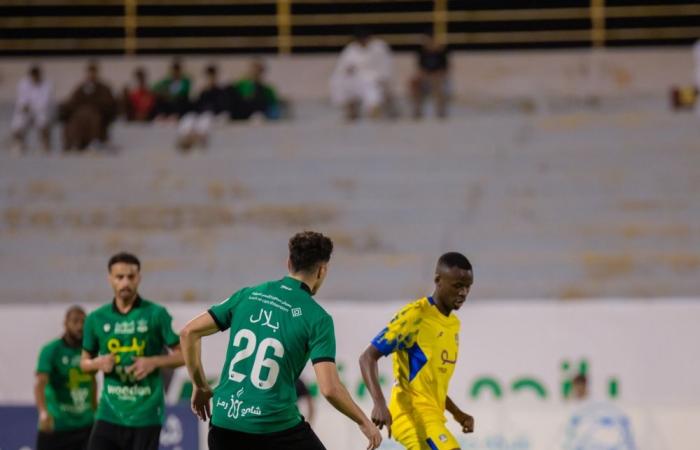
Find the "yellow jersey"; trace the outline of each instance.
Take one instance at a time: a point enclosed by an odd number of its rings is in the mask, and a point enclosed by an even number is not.
[[[386,356],[393,352],[393,370],[395,381],[392,391],[389,409],[394,419],[404,414],[409,414],[418,423],[424,423],[426,419],[446,421],[444,414],[448,385],[454,371],[457,360],[459,339],[460,321],[452,311],[448,317],[440,312],[431,297],[423,297],[405,306],[395,315],[391,321],[372,341],[372,345]]]

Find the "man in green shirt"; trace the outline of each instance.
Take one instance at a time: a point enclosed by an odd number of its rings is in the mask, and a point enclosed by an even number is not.
[[[295,383],[307,361],[311,359],[321,392],[334,407],[357,423],[368,440],[368,449],[375,449],[381,442],[381,435],[376,427],[356,404],[340,381],[335,363],[335,338],[332,318],[312,297],[320,288],[326,276],[333,245],[331,240],[319,233],[308,231],[293,236],[289,242],[288,277],[241,289],[227,299],[191,320],[181,332],[181,341],[186,364],[193,382],[192,409],[203,420],[212,419],[208,439],[210,450],[273,450],[297,449],[321,450],[325,448],[297,409]],[[209,387],[201,363],[201,338],[230,328],[230,341],[220,381],[213,393]]]
[[[39,418],[37,442],[37,450],[82,450],[86,449],[94,418],[94,410],[96,405],[94,376],[83,372],[80,368],[80,355],[85,313],[80,306],[72,306],[66,312],[64,322],[64,333],[62,337],[49,342],[41,349],[36,370],[36,377],[34,391]]]
[[[153,85],[152,91],[155,95],[155,104],[153,113],[157,119],[180,118],[190,110],[191,106],[189,98],[191,84],[191,80],[183,72],[180,60],[176,59],[171,63],[170,74],[163,78]]]
[[[139,259],[129,253],[119,253],[111,258],[108,264],[109,280],[114,293],[113,301],[93,311],[86,319],[83,340],[83,348],[80,366],[86,372],[103,371],[104,383],[96,415],[96,421],[89,443],[88,450],[157,450],[159,443],[159,436],[164,417],[164,392],[160,368],[182,366],[183,361],[179,346],[179,337],[172,329],[172,319],[165,308],[141,297],[137,291],[141,279]],[[161,354],[167,346],[169,354]]]

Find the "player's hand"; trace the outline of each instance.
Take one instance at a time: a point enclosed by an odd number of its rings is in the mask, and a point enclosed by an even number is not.
[[[136,380],[142,380],[156,369],[156,366],[152,359],[147,357],[134,357],[134,363],[126,368],[127,373],[132,373]]]
[[[39,418],[38,427],[39,431],[44,432],[49,432],[53,431],[54,427],[54,420],[52,416],[46,411],[41,411],[39,414]]]
[[[193,390],[191,398],[191,408],[194,414],[202,420],[207,421],[211,417],[210,400],[213,395],[211,389],[207,388],[193,387]]]
[[[113,354],[109,354],[107,355],[103,355],[98,357],[94,360],[98,369],[105,373],[109,373],[113,370],[115,363],[115,359]]]
[[[474,418],[470,415],[461,411],[457,411],[453,416],[456,421],[462,426],[462,433],[472,433],[474,430]]]
[[[372,411],[371,416],[372,421],[380,430],[386,425],[389,439],[391,436],[391,432],[392,418],[391,414],[386,405],[383,403],[379,405],[375,404]]]
[[[366,450],[372,450],[378,448],[381,443],[382,439],[381,433],[377,427],[373,423],[367,422],[359,426],[361,431],[367,438],[369,442]]]

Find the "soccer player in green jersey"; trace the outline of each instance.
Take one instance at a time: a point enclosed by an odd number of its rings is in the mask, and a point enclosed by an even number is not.
[[[288,275],[281,279],[241,289],[225,300],[190,321],[181,332],[181,342],[186,364],[193,382],[192,411],[203,420],[211,419],[208,441],[210,450],[283,450],[288,449],[321,450],[325,448],[297,409],[295,383],[307,361],[311,359],[321,392],[335,408],[357,423],[368,440],[368,449],[375,449],[381,442],[380,432],[353,400],[339,378],[335,362],[335,337],[332,317],[311,297],[319,290],[326,276],[333,245],[330,239],[319,233],[308,231],[294,235],[289,242]],[[229,347],[219,383],[213,393],[208,385],[201,362],[201,337],[230,329]]]
[[[39,418],[37,442],[37,450],[82,450],[86,449],[93,423],[96,403],[96,387],[93,375],[84,373],[80,368],[80,356],[84,322],[86,314],[80,306],[72,306],[66,312],[64,322],[64,333],[62,337],[49,342],[41,349],[36,370],[36,378],[34,391]]]
[[[110,259],[108,265],[108,278],[114,293],[114,300],[90,313],[85,321],[81,367],[86,372],[103,371],[104,383],[96,415],[96,420],[88,446],[89,450],[157,450],[159,443],[159,436],[165,413],[163,383],[159,368],[182,366],[184,362],[179,347],[179,336],[172,330],[172,318],[165,308],[141,297],[137,291],[141,279],[139,259],[129,253],[119,253]],[[161,354],[167,346],[169,354]]]

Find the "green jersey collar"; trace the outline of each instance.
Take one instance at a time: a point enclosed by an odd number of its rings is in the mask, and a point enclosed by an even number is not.
[[[127,313],[123,313],[117,308],[116,304],[116,300],[117,299],[113,298],[112,305],[112,310],[117,314],[124,315],[128,314],[135,309],[141,306],[142,302],[142,298],[138,294],[131,308]]]
[[[292,282],[293,284],[297,286],[302,290],[306,292],[310,295],[312,295],[312,293],[310,287],[305,283],[301,281],[295,279],[289,276],[285,276],[284,280],[288,280]]]

